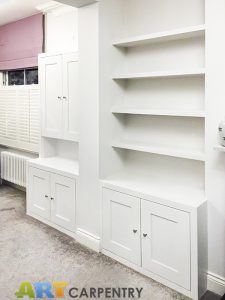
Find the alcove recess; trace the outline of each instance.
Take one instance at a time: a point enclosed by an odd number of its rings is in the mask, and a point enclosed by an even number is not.
[[[38,163],[44,166],[54,169],[61,170],[61,171],[77,175],[79,175],[79,143],[74,141],[68,141],[54,138],[42,137],[41,140],[41,144],[40,157]]]
[[[101,34],[102,38],[100,45],[101,56],[104,60],[104,65],[100,63],[100,79],[102,83],[100,90],[100,173],[102,181],[125,189],[178,201],[203,201],[205,195],[205,55],[204,1],[182,1],[174,0],[164,4],[155,0],[151,1],[143,0],[141,5],[139,0],[122,0],[118,1],[109,1],[101,6],[103,18],[99,21],[104,23]],[[101,47],[101,43],[107,44],[109,47]]]

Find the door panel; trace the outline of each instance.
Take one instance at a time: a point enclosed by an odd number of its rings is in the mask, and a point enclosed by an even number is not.
[[[63,136],[63,132],[62,128],[63,124],[62,117],[63,119],[63,110],[62,87],[62,57],[59,55],[39,59],[41,60],[39,65],[40,71],[41,98],[42,104],[42,134],[47,137],[60,138]]]
[[[53,222],[62,227],[66,229],[71,231],[75,230],[75,207],[76,195],[75,180],[63,176],[52,174],[51,177],[51,218]]]
[[[142,263],[144,268],[156,274],[189,290],[190,290],[190,265],[191,261],[190,256],[190,226],[189,213],[184,212],[148,201],[142,200],[141,205],[142,227]]]
[[[48,220],[50,220],[50,196],[49,198],[50,192],[50,176],[48,172],[33,168],[29,167],[29,182],[30,196],[29,203],[30,209],[33,213],[38,215]]]
[[[79,105],[78,96],[79,98],[78,89],[78,54],[68,54],[63,56],[63,96],[64,102],[63,106],[64,124],[64,137],[69,140],[73,140],[77,141],[79,137],[78,136],[79,129],[78,126],[78,103]]]
[[[117,255],[138,265],[140,265],[140,199],[138,198],[127,195],[107,189],[103,189],[103,247],[107,250]]]

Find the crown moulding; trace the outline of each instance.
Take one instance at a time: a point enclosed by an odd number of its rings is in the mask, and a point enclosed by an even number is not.
[[[98,2],[98,0],[56,0],[59,2],[63,4],[69,5],[74,7],[78,8],[92,4]]]

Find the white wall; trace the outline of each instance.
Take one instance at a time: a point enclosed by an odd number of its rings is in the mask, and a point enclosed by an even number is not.
[[[99,80],[98,75],[99,71],[99,67],[98,20],[98,4],[94,4],[79,9],[79,64],[80,76],[79,80],[80,100],[80,130],[79,153],[79,176],[78,197],[76,205],[77,213],[77,234],[80,241],[93,248],[99,251],[100,233],[101,207],[99,183],[99,138]]]
[[[214,1],[206,0],[206,111],[207,115],[206,122],[206,149],[207,153],[206,174],[206,191],[208,200],[209,216],[209,233],[209,288],[219,293],[225,293],[225,153],[221,153],[213,149],[213,145],[218,144],[218,123],[225,118],[225,61],[224,57],[225,49],[224,35],[225,37],[225,20],[224,16],[225,6],[225,0],[220,0]]]
[[[46,36],[45,41],[45,52],[70,52],[78,50],[78,23],[77,8],[67,7],[66,8],[58,9],[54,11],[46,13],[45,22],[45,32]]]

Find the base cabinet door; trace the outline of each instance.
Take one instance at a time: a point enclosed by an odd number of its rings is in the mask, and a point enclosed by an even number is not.
[[[138,198],[127,195],[107,189],[103,189],[103,248],[109,251],[118,256],[138,265],[140,265],[141,260],[140,257],[141,256],[140,249],[140,199]]]
[[[40,216],[50,221],[50,175],[48,172],[35,168],[29,168],[29,208],[31,212]]]
[[[75,211],[76,191],[75,180],[70,178],[55,174],[51,174],[51,220],[56,224],[68,230],[73,231],[75,227]]]
[[[142,266],[147,270],[182,287],[190,291],[190,269],[191,261],[190,252],[191,242],[189,213],[178,210],[152,202],[142,200],[141,203],[142,231]]]

